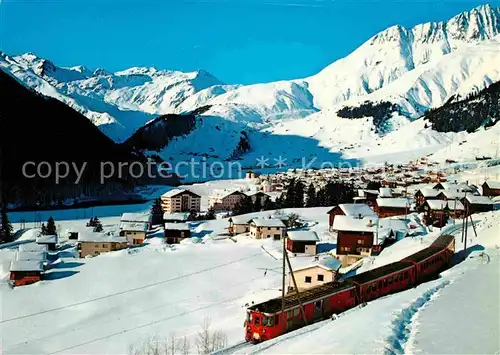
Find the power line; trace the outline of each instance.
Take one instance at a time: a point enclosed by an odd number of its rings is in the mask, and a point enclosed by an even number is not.
[[[140,290],[152,287],[162,284],[167,283],[209,271],[227,266],[233,264],[237,263],[244,260],[249,259],[258,255],[262,255],[261,253],[257,253],[246,257],[205,269],[183,275],[146,285],[130,289],[87,300],[63,306],[53,308],[42,311],[8,319],[0,321],[0,324],[3,324],[22,319],[65,309],[101,300],[125,294],[130,292],[134,292]]]
[[[115,336],[127,333],[134,330],[140,329],[156,324],[172,319],[212,307],[231,302],[241,298],[241,296],[239,296],[231,299],[218,302],[217,303],[201,307],[188,311],[183,312],[177,315],[169,316],[150,322],[134,327],[117,332],[101,337],[60,349],[53,352],[46,354],[51,355],[59,353],[63,351],[70,350],[82,346],[107,339]]]
[[[78,327],[64,331],[64,333],[58,332],[55,334],[51,334],[41,337],[25,340],[20,343],[13,344],[8,347],[10,348],[14,348],[18,346],[40,341],[54,336],[55,335],[65,336],[70,333],[71,333],[87,328],[96,326],[94,324],[89,324],[84,326]],[[173,301],[161,304],[157,306],[146,309],[142,309],[133,313],[125,315],[124,317],[132,317],[147,312],[160,309],[168,306],[178,304],[179,302],[190,301],[198,299],[201,295],[197,295],[192,297],[182,299],[178,301]],[[202,295],[218,293],[239,286],[246,283],[255,281],[266,278],[266,275],[247,280],[242,281],[225,288],[219,289],[205,293]],[[119,317],[114,319],[99,323],[100,326],[116,321],[118,321],[123,317]],[[255,291],[250,294],[256,293]],[[242,297],[247,295],[243,295]]]

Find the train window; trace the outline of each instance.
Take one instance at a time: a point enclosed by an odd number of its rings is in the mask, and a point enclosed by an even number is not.
[[[295,316],[295,317],[299,315],[299,308],[295,308],[293,311],[293,316]]]
[[[388,280],[388,284],[391,285],[392,285],[393,282],[392,277],[389,277]]]
[[[405,270],[404,274],[404,278],[407,279],[409,275],[407,270],[406,272]]]
[[[381,289],[383,287],[382,284],[382,280],[379,280],[378,285],[378,289]]]
[[[287,312],[287,318],[291,318],[293,314],[292,310],[291,310]]]
[[[402,281],[403,277],[403,275],[401,274],[399,274],[398,279],[400,281]]]
[[[252,314],[249,312],[247,312],[247,322],[250,323],[251,323],[252,319]]]
[[[274,320],[274,324],[277,325],[279,324],[279,315],[275,315]]]
[[[372,285],[372,289],[375,291],[377,291],[377,284],[376,283]]]
[[[368,285],[367,288],[367,293],[371,292],[371,285]]]
[[[268,317],[264,316],[263,319],[263,325],[266,326],[273,326],[273,317]]]
[[[384,279],[383,282],[384,287],[386,287],[388,283],[388,280],[386,279]]]
[[[255,325],[259,325],[260,323],[260,318],[259,316],[255,316],[254,323]]]

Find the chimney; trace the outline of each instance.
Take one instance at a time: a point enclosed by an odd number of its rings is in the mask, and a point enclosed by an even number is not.
[[[373,223],[371,219],[370,219],[367,226],[370,227],[374,226],[373,225]]]

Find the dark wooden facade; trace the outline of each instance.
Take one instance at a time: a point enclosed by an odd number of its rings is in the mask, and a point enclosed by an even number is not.
[[[483,192],[482,195],[490,197],[499,196],[500,196],[500,188],[494,188],[490,187],[487,181],[482,184],[482,188]]]
[[[334,222],[335,216],[340,215],[345,215],[344,211],[338,206],[336,206],[329,211],[327,212],[329,216],[329,224],[330,230],[332,227]]]
[[[27,285],[40,281],[42,276],[42,272],[40,271],[11,271],[10,274],[10,280],[13,282],[14,286],[20,286]]]
[[[337,255],[345,255],[349,254],[354,255],[361,255],[362,252],[369,252],[373,245],[374,237],[373,232],[346,231],[338,231],[337,238]]]
[[[179,244],[181,240],[191,237],[191,233],[189,229],[185,230],[177,229],[165,229],[165,239],[168,245],[169,244]]]
[[[316,241],[294,241],[288,238],[286,242],[286,249],[293,253],[305,253],[306,251],[306,246],[312,246],[316,245]]]
[[[375,203],[374,209],[377,214],[379,218],[383,218],[395,216],[401,216],[407,214],[408,214],[409,208],[405,207],[404,208],[398,207],[391,207],[379,206]]]
[[[470,215],[476,213],[486,212],[493,211],[494,207],[493,203],[491,204],[477,204],[471,203],[466,199],[462,199],[462,203],[464,204],[466,211],[467,215]]]

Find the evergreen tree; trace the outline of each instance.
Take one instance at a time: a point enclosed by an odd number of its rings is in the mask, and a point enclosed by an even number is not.
[[[276,198],[274,205],[272,209],[279,209],[284,208],[285,202],[284,203],[285,199],[283,192],[281,195]]]
[[[1,209],[0,216],[0,243],[5,243],[13,241],[13,228],[8,218],[8,217],[5,204],[4,204]]]
[[[267,198],[264,200],[263,209],[265,211],[271,210],[275,209],[275,203],[270,199],[272,198]]]
[[[299,208],[304,207],[304,189],[305,191],[304,184],[300,181],[298,181],[294,186],[293,204],[292,207]]]
[[[55,222],[52,216],[48,218],[46,230],[46,235],[56,235],[56,227]]]
[[[258,197],[256,197],[255,202],[253,204],[253,211],[255,212],[259,212],[263,210],[263,205],[262,207],[261,199]]]
[[[306,202],[305,207],[314,207],[318,206],[317,196],[316,194],[316,190],[313,184],[311,183],[308,188],[306,194]]]
[[[215,211],[213,207],[210,207],[204,217],[204,220],[212,220],[216,219],[216,216]]]
[[[369,181],[367,185],[367,189],[370,190],[379,190],[382,186],[380,182],[378,181]]]
[[[162,199],[159,198],[155,199],[151,208],[152,222],[153,225],[161,224],[163,221],[163,211],[161,205],[161,200]]]
[[[93,232],[99,233],[103,231],[103,227],[101,221],[96,217],[94,217],[94,227]]]
[[[251,198],[247,196],[243,198],[237,203],[232,211],[232,215],[234,216],[253,212],[253,204]]]
[[[295,207],[296,199],[295,192],[296,194],[295,185],[295,179],[292,179],[289,184],[287,188],[286,194],[283,203],[283,208],[290,208]]]

